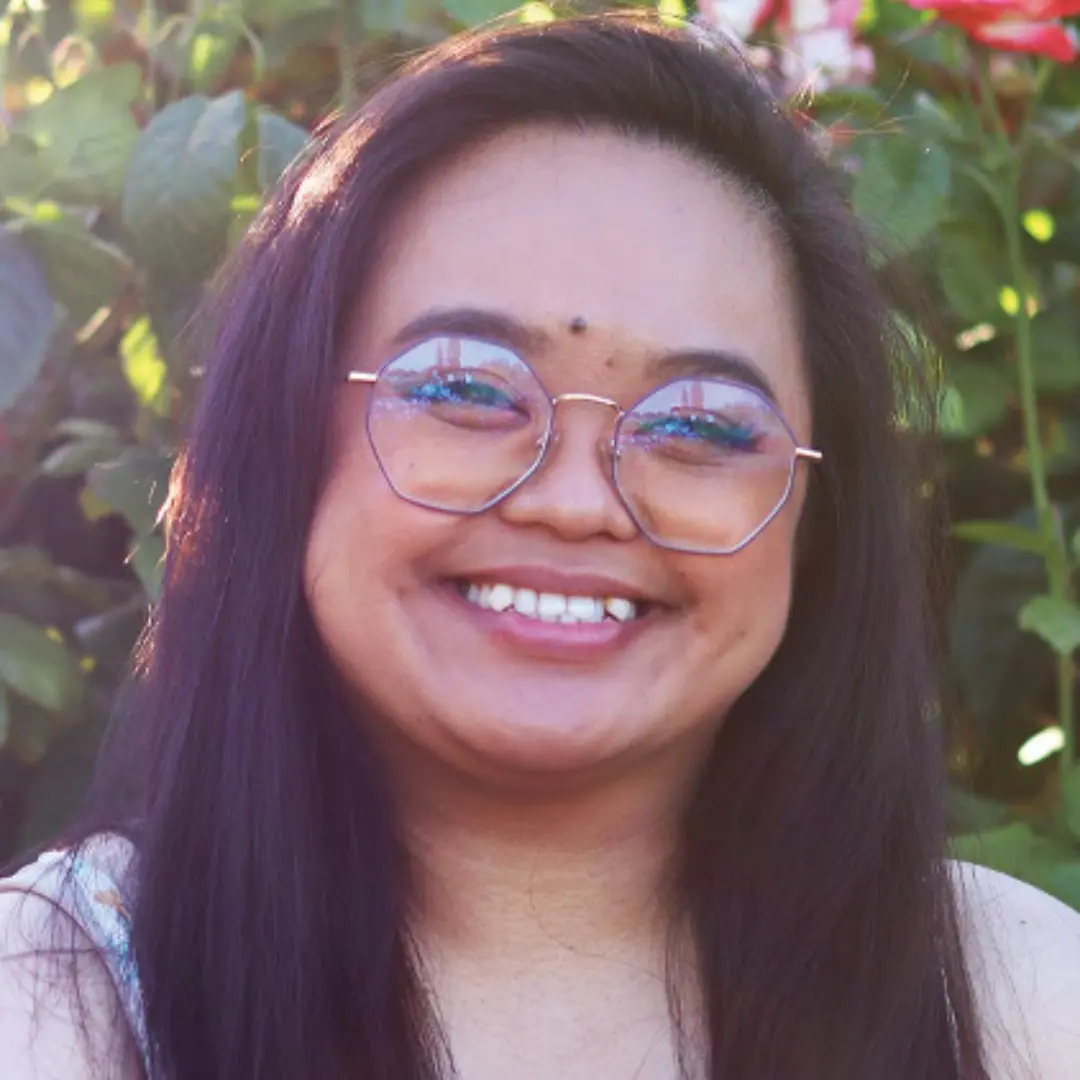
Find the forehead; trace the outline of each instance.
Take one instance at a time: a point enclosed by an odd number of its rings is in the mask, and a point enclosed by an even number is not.
[[[781,245],[765,213],[734,184],[676,150],[603,131],[528,128],[510,131],[467,153],[426,182],[390,230],[385,252],[360,314],[361,342],[376,362],[387,358],[378,354],[404,325],[430,308],[487,308],[558,333],[577,315],[587,319],[589,332],[568,339],[564,356],[572,356],[574,386],[551,386],[552,390],[587,389],[590,356],[618,356],[623,373],[642,355],[668,349],[717,349],[746,354],[762,371],[793,421],[807,414],[796,306]]]

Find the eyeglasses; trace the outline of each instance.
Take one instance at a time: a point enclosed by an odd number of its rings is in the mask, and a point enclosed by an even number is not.
[[[401,499],[430,509],[466,515],[483,513],[513,493],[539,469],[554,442],[557,405],[573,402],[594,403],[616,412],[609,450],[613,484],[627,512],[645,536],[658,546],[687,553],[732,554],[749,544],[781,510],[792,492],[798,459],[821,461],[821,452],[800,446],[788,424],[762,392],[740,383],[712,377],[683,377],[658,387],[626,411],[613,400],[581,392],[551,396],[527,362],[507,346],[460,336],[439,336],[420,342],[384,364],[377,372],[349,371],[347,381],[372,385],[366,416],[369,441],[388,484]]]

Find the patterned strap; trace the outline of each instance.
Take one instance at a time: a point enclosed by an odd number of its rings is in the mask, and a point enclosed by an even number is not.
[[[75,851],[55,850],[46,852],[2,883],[45,896],[54,902],[72,918],[98,949],[113,981],[148,1075],[149,1071],[148,1046],[139,980],[131,948],[129,905],[119,885],[133,852],[130,842],[120,837],[111,835],[92,838]]]

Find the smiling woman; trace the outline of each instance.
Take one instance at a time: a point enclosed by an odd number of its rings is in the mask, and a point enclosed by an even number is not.
[[[623,1080],[974,1080],[1075,1075],[1078,920],[1026,886],[949,869],[934,695],[919,478],[894,417],[921,418],[914,377],[894,386],[897,343],[842,190],[805,137],[725,49],[636,17],[602,17],[476,34],[433,51],[326,134],[265,210],[216,290],[204,397],[170,496],[166,577],[81,826],[9,881],[0,919],[0,1038],[20,1080],[49,1075],[195,1080]]]

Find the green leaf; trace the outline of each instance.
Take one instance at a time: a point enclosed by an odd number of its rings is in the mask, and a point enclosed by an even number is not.
[[[17,131],[12,131],[0,148],[0,196],[36,199],[47,189],[53,166],[47,153],[42,151],[33,140]]]
[[[332,7],[326,0],[242,0],[240,11],[244,19],[263,28],[273,27],[302,15]]]
[[[125,334],[120,344],[120,350],[125,376],[142,405],[161,415],[168,415],[167,389],[168,383],[168,366],[162,356],[148,317],[144,316],[134,323]]]
[[[119,442],[120,434],[117,428],[109,424],[96,420],[83,417],[68,417],[56,424],[48,434],[53,438],[94,439]]]
[[[38,149],[48,176],[46,188],[41,194],[66,202],[90,204],[111,203],[119,198],[127,165],[139,134],[130,106],[143,89],[141,71],[135,63],[126,62],[93,71],[54,93],[26,116],[20,130],[34,142]]]
[[[52,743],[61,732],[61,726],[58,722],[58,714],[23,700],[13,700],[11,704],[11,726],[8,743],[8,749],[17,762],[26,769],[37,766],[44,760]]]
[[[18,230],[38,256],[43,266],[54,298],[66,308],[76,326],[82,326],[101,308],[113,305],[134,273],[132,261],[122,250],[96,238],[79,218],[63,210],[59,216],[48,220],[23,220],[18,223]]]
[[[262,107],[257,114],[257,125],[259,145],[257,179],[260,189],[265,192],[275,187],[285,170],[309,144],[309,135],[306,130],[271,110]]]
[[[123,452],[115,461],[94,466],[87,476],[88,489],[113,511],[122,515],[138,536],[148,535],[153,531],[158,514],[167,494],[172,461],[169,457],[138,447],[133,447]]]
[[[985,361],[978,361],[968,357],[954,357],[947,366],[945,395],[941,405],[940,425],[943,436],[966,439],[980,435],[992,429],[1005,417],[1013,392],[1012,382],[998,365]]]
[[[971,324],[994,321],[1000,317],[999,295],[1003,286],[1009,279],[1009,270],[1002,246],[995,234],[984,224],[973,221],[947,223],[941,227],[936,265],[945,295],[956,314]]]
[[[172,103],[156,115],[139,138],[128,169],[123,198],[123,218],[148,269],[171,279],[203,280],[213,273],[225,253],[234,181],[239,162],[239,141],[246,117],[244,94],[238,89],[213,100],[197,94]]]
[[[950,187],[950,161],[947,152],[938,145],[903,136],[884,136],[877,134],[859,140],[865,146],[860,171],[856,174],[852,198],[855,211],[866,221],[871,222],[879,233],[893,242],[900,251],[912,249],[938,224],[945,210]]]
[[[1073,766],[1063,785],[1063,799],[1067,826],[1073,838],[1080,842],[1080,765]]]
[[[443,10],[458,22],[466,26],[473,26],[484,23],[515,10],[520,6],[522,0],[441,0]]]
[[[1037,839],[1029,825],[1022,823],[1013,823],[981,832],[955,837],[949,842],[953,857],[966,862],[970,862],[1022,878],[1027,875],[1035,854]]]
[[[0,682],[0,751],[6,746],[10,732],[10,704],[6,686]]]
[[[206,289],[202,283],[160,275],[147,275],[144,281],[143,299],[161,354],[181,384],[190,377],[191,367],[199,358],[184,336],[191,326],[191,322]]]
[[[1040,595],[1032,598],[1020,611],[1018,621],[1020,628],[1038,635],[1062,656],[1070,656],[1080,645],[1080,607],[1069,601],[1047,595]]]
[[[953,525],[952,532],[958,538],[974,542],[999,545],[1040,555],[1046,551],[1046,544],[1036,530],[1016,522],[996,520],[974,520]]]
[[[1080,388],[1080,315],[1074,305],[1060,305],[1040,313],[1032,320],[1031,329],[1035,380],[1037,389],[1048,392],[1067,393]]]
[[[1006,745],[1018,750],[1025,726],[1036,718],[1042,686],[1053,677],[1054,658],[1039,640],[1021,631],[1018,625],[1018,613],[1032,596],[1047,590],[1047,577],[1043,558],[1027,551],[995,544],[979,545],[964,562],[957,580],[949,620],[948,655],[950,663],[950,682],[955,686],[961,706],[974,723],[984,745]],[[1019,524],[1034,527],[1033,515],[1028,511],[1013,519]]]
[[[70,441],[58,447],[49,454],[39,467],[39,471],[42,475],[54,478],[68,476],[81,475],[95,465],[115,458],[119,449],[119,442],[114,439],[89,438]]]
[[[917,90],[912,97],[912,109],[909,130],[919,137],[948,146],[952,146],[963,138],[963,128],[956,115],[956,105],[922,90]],[[880,113],[876,120],[881,121]],[[952,111],[948,111],[951,104]]]
[[[236,21],[210,17],[201,19],[196,23],[189,43],[187,63],[187,73],[194,89],[200,93],[209,93],[217,88],[230,64],[243,35],[243,31]]]
[[[156,535],[141,537],[134,547],[129,558],[129,562],[151,600],[156,600],[160,593],[162,574],[162,563],[165,553],[165,544],[163,539]]]
[[[82,690],[83,674],[76,659],[63,644],[47,634],[45,630],[14,615],[0,612],[0,680],[31,701],[49,710],[59,712],[66,710],[78,700]]]
[[[47,354],[54,317],[54,308],[46,277],[38,261],[24,245],[4,229],[0,229],[0,413],[10,407],[18,396],[36,379]]]
[[[1046,891],[1071,907],[1075,910],[1080,911],[1080,861],[1062,862],[1053,868],[1042,883]]]
[[[992,828],[1003,824],[1010,818],[1010,811],[1007,805],[956,787],[950,787],[947,793],[949,826],[953,832],[970,832]]]

